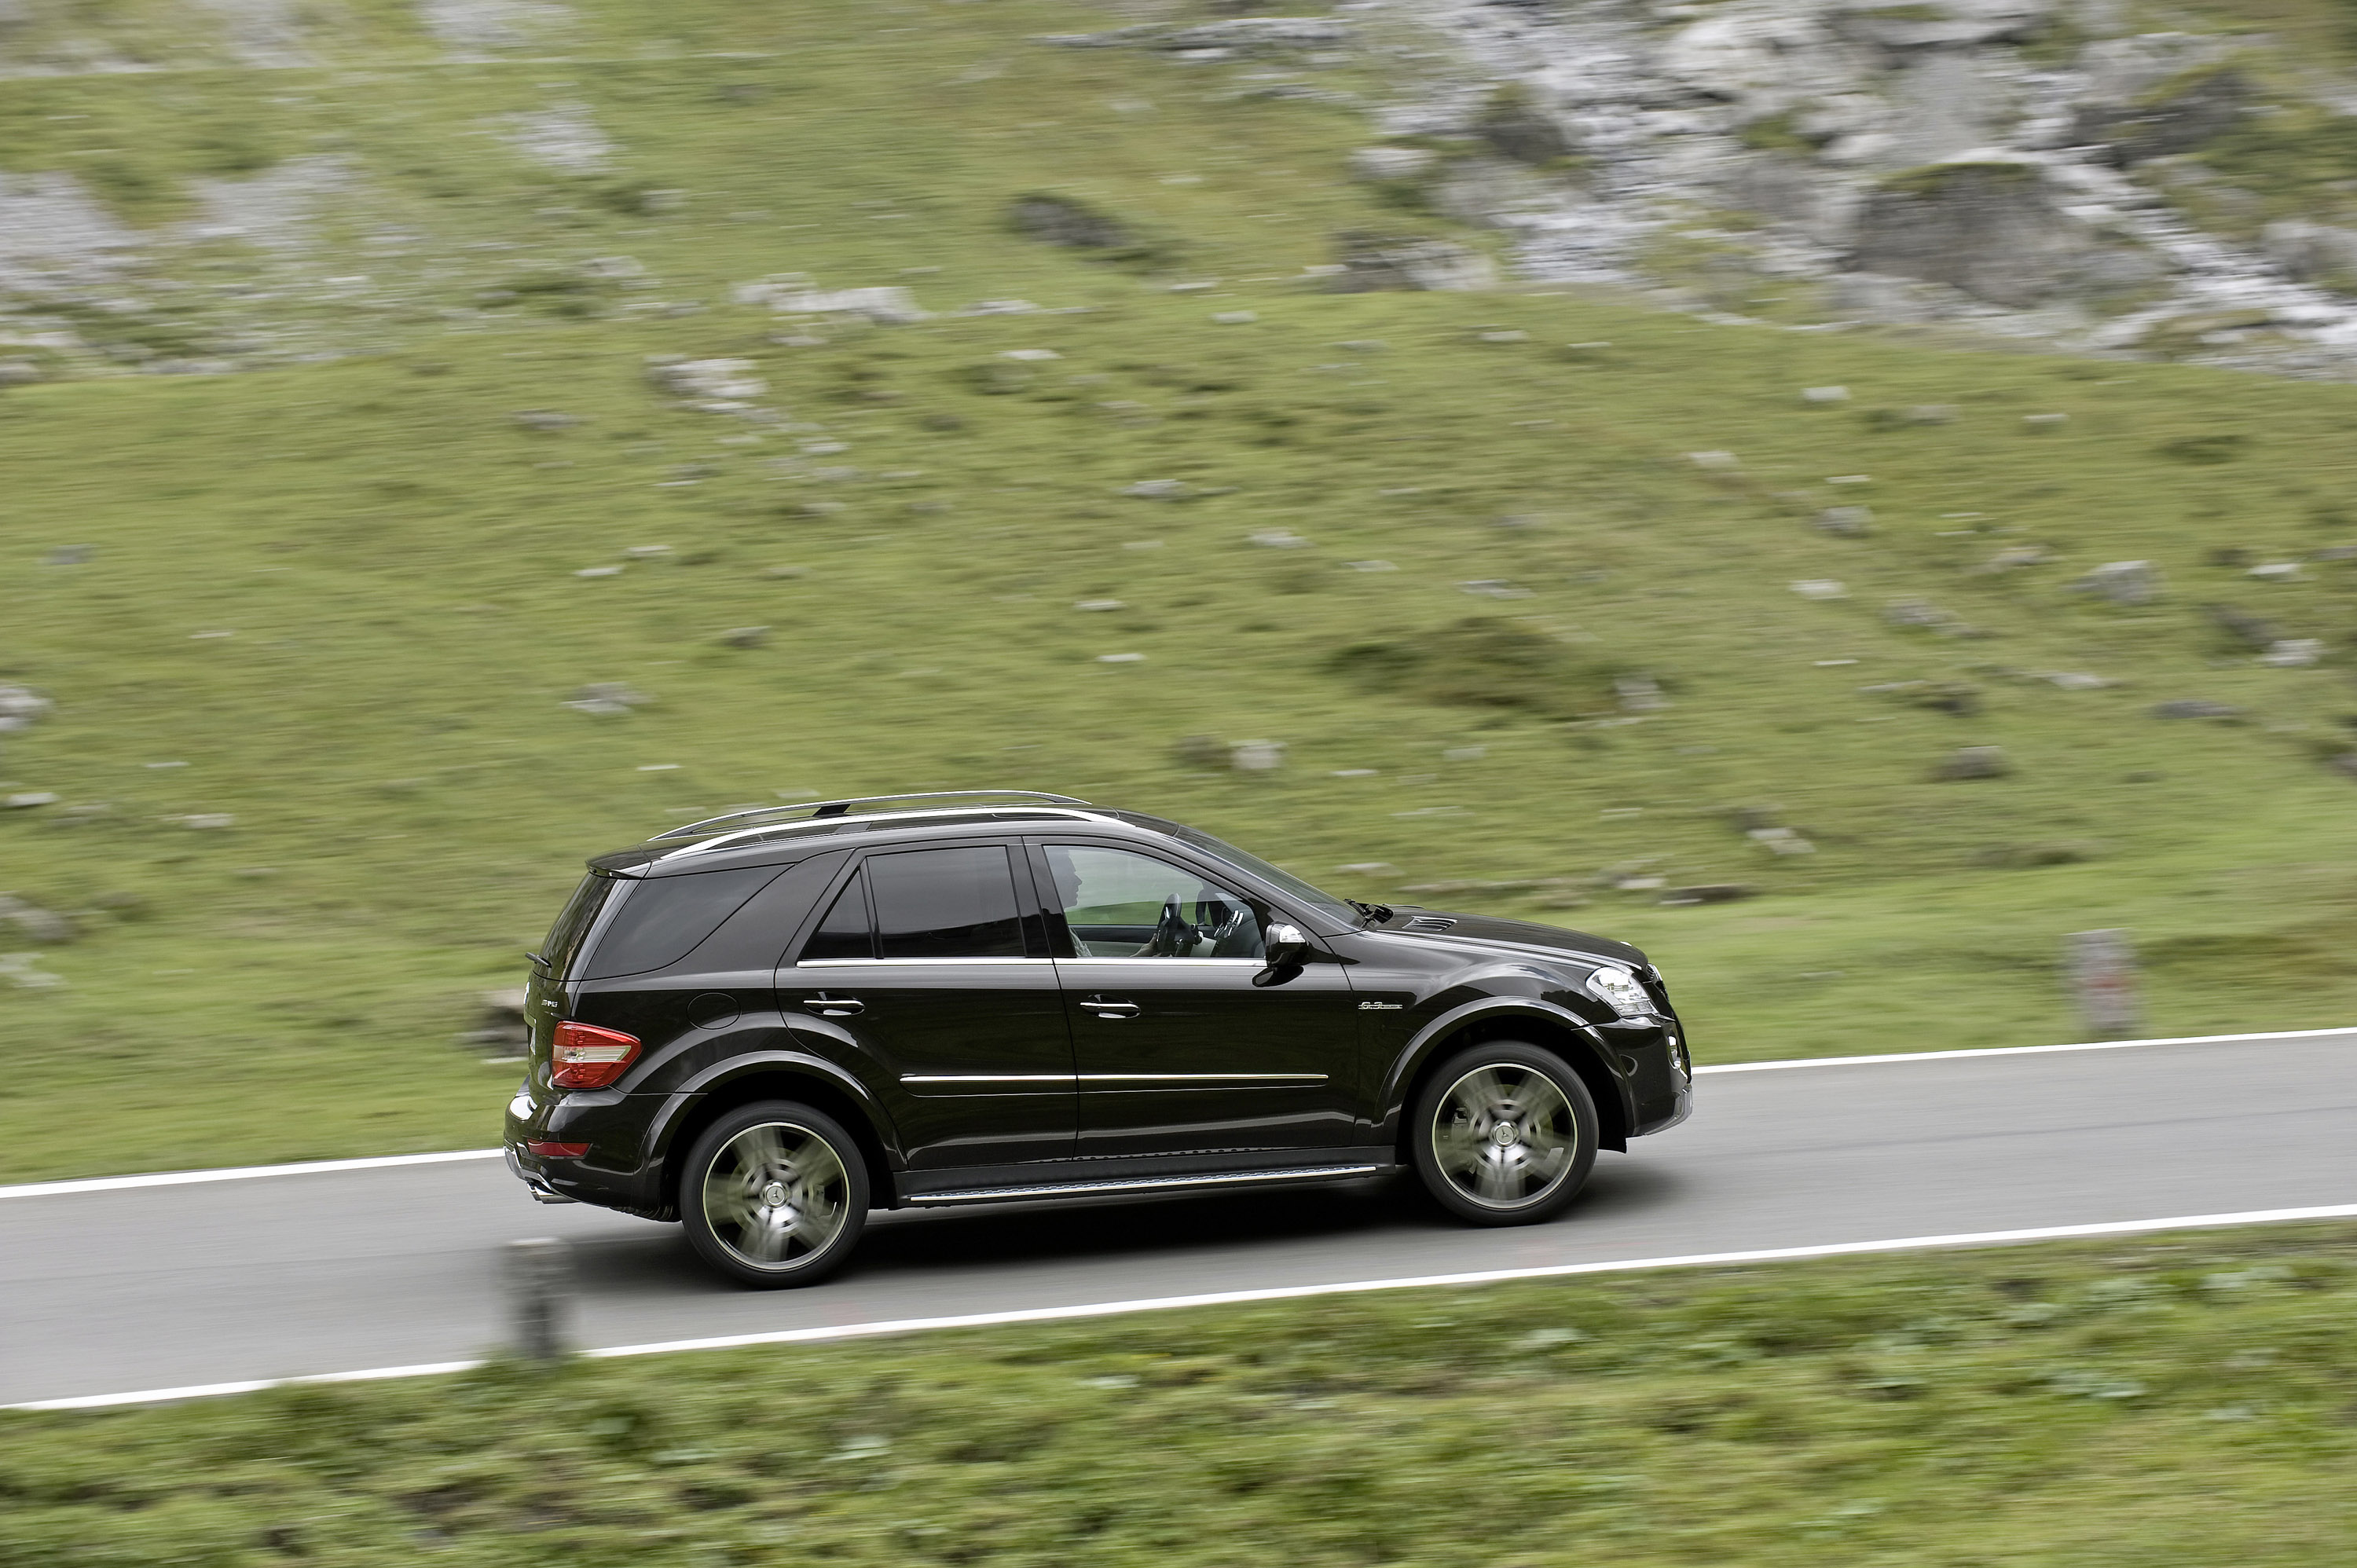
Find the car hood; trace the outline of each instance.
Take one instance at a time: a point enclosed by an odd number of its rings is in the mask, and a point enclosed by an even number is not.
[[[1410,908],[1395,908],[1389,922],[1369,929],[1412,939],[1477,942],[1527,953],[1532,950],[1612,961],[1642,971],[1648,964],[1644,953],[1637,947],[1582,931],[1481,915]],[[1407,924],[1419,918],[1446,919],[1454,922],[1447,931],[1416,931]]]

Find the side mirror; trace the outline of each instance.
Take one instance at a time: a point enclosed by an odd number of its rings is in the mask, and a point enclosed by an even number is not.
[[[1256,984],[1265,985],[1281,983],[1298,970],[1308,955],[1310,945],[1308,935],[1297,926],[1282,921],[1273,921],[1266,927],[1264,937],[1264,955],[1266,967],[1254,979]]]

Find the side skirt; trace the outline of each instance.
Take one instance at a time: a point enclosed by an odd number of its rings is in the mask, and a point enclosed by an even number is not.
[[[981,1187],[903,1194],[904,1204],[931,1207],[1103,1196],[1147,1195],[1169,1191],[1252,1187],[1287,1183],[1306,1184],[1359,1179],[1379,1175],[1394,1167],[1392,1161],[1367,1161],[1277,1169],[1176,1174]]]

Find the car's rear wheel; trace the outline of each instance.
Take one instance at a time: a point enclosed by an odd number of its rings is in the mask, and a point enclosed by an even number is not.
[[[836,1271],[848,1257],[865,1226],[870,1196],[866,1165],[856,1141],[838,1122],[813,1108],[786,1101],[754,1103],[725,1114],[694,1140],[682,1173],[679,1205],[689,1242],[709,1264],[742,1283],[767,1289],[813,1283]]]
[[[1472,1223],[1490,1226],[1529,1224],[1552,1219],[1568,1206],[1585,1183],[1598,1148],[1598,1118],[1591,1097],[1577,1073],[1555,1053],[1526,1042],[1499,1040],[1480,1043],[1450,1055],[1427,1080],[1410,1112],[1414,1163],[1428,1193],[1448,1211]]]

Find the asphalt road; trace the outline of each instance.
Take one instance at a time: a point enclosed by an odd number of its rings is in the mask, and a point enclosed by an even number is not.
[[[817,1289],[755,1294],[720,1282],[697,1265],[677,1230],[580,1207],[538,1208],[496,1160],[0,1198],[0,1403],[455,1360],[485,1353],[502,1337],[498,1249],[516,1237],[559,1235],[574,1242],[583,1287],[578,1337],[592,1347],[1260,1288],[2357,1202],[2357,1035],[2071,1052],[1836,1064],[1706,1075],[1689,1123],[1600,1160],[1581,1204],[1554,1224],[1503,1231],[1461,1229],[1400,1184],[1224,1197],[877,1215],[851,1270]]]

